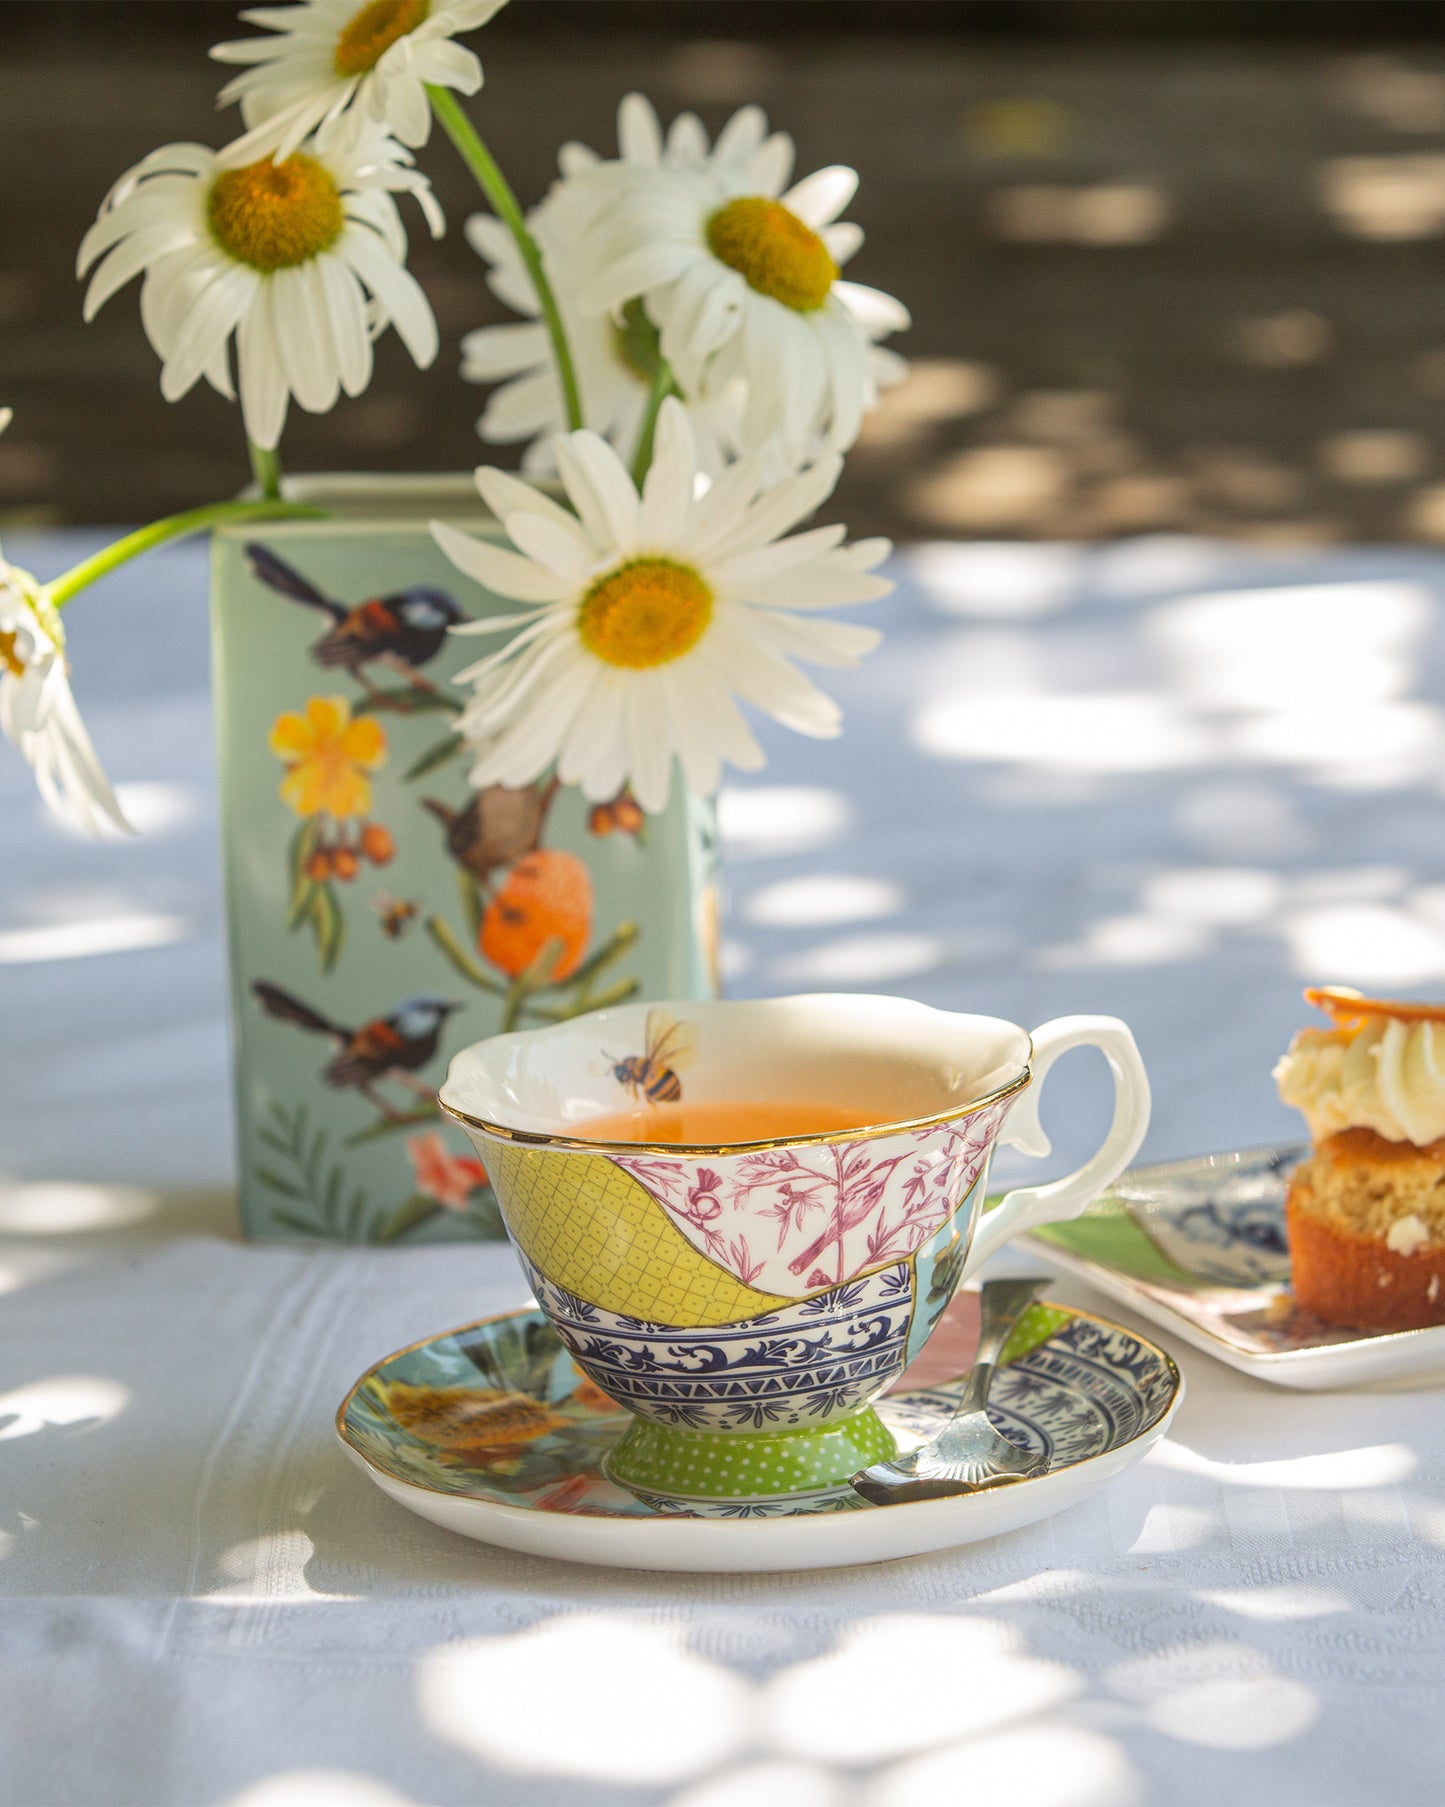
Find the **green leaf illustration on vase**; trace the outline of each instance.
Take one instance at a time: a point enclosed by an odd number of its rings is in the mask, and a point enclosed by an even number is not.
[[[383,690],[370,690],[357,704],[356,711],[358,715],[387,711],[408,715],[444,711],[454,714],[460,712],[460,702],[444,695],[429,685],[417,680],[409,686]]]
[[[459,757],[467,750],[466,743],[459,735],[450,732],[434,742],[419,756],[412,763],[403,774],[404,781],[412,782],[440,768],[454,759]]]
[[[304,1105],[289,1110],[278,1101],[271,1102],[267,1122],[257,1129],[257,1137],[278,1159],[279,1165],[257,1163],[255,1176],[264,1185],[289,1202],[275,1210],[276,1221],[303,1236],[357,1242],[372,1240],[366,1233],[367,1193],[359,1187],[346,1190],[344,1170],[339,1164],[327,1164],[328,1140],[325,1131],[311,1128]]]

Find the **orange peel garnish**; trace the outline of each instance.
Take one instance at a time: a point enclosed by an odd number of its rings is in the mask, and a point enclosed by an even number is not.
[[[1304,996],[1307,1003],[1327,1013],[1342,1027],[1360,1026],[1368,1017],[1385,1017],[1408,1022],[1445,1022],[1445,1003],[1423,1003],[1362,997],[1344,988],[1336,987],[1313,987],[1305,989]]]

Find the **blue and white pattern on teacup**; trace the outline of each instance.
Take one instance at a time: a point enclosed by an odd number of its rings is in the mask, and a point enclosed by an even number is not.
[[[867,1404],[902,1370],[913,1304],[911,1265],[903,1262],[769,1313],[731,1324],[685,1330],[607,1312],[550,1282],[523,1260],[535,1296],[578,1366],[611,1398],[634,1413],[664,1424],[698,1430],[760,1431],[826,1424]]]
[[[735,1518],[877,1510],[849,1492],[800,1495],[788,1501],[681,1502],[653,1494],[643,1500],[605,1480],[600,1466],[629,1425],[625,1414],[605,1411],[605,1402],[583,1395],[586,1384],[566,1356],[551,1325],[536,1311],[523,1311],[439,1336],[379,1363],[351,1393],[339,1424],[345,1440],[373,1469],[432,1491],[540,1510],[610,1518],[645,1518],[657,1512],[703,1517]],[[1051,1472],[1121,1448],[1156,1425],[1178,1394],[1178,1372],[1160,1350],[1124,1329],[1080,1315],[1070,1319],[1045,1342],[997,1372],[989,1409],[1004,1433],[1025,1446],[1045,1449]],[[494,1450],[454,1441],[459,1402],[477,1402],[472,1416],[487,1423],[499,1402],[531,1403],[549,1410],[528,1441],[500,1440]],[[930,1389],[892,1393],[878,1403],[879,1416],[897,1433],[931,1436],[956,1406],[962,1380]],[[398,1386],[429,1402],[443,1433],[432,1433],[426,1419],[398,1418],[393,1405]]]

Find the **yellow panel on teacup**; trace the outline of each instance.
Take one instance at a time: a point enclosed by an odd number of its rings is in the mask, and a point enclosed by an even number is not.
[[[604,1309],[677,1327],[696,1327],[733,1322],[777,1309],[789,1301],[752,1289],[696,1252],[641,1183],[605,1157],[490,1144],[485,1162],[513,1237],[529,1260],[551,1282]]]

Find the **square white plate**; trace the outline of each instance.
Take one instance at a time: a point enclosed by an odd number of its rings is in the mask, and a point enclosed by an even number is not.
[[[1298,1145],[1208,1155],[1130,1170],[1077,1220],[1046,1227],[1021,1239],[1027,1246],[1233,1368],[1280,1386],[1317,1390],[1382,1383],[1445,1384],[1445,1326],[1396,1332],[1369,1332],[1330,1326],[1294,1305],[1283,1207],[1289,1173],[1308,1149]]]

